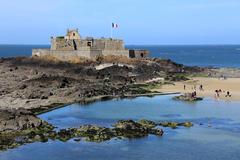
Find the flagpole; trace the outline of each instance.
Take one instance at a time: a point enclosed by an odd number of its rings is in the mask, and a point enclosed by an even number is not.
[[[113,39],[113,22],[111,25],[111,39]]]
[[[111,25],[111,38],[112,40],[113,32],[113,27]]]

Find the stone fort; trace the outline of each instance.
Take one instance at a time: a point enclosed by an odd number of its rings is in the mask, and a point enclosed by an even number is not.
[[[100,56],[109,56],[107,55],[124,56],[130,58],[145,58],[149,55],[149,51],[145,50],[129,50],[125,48],[123,40],[109,38],[105,38],[95,39],[92,37],[82,38],[79,33],[77,29],[69,30],[68,28],[66,36],[52,37],[51,38],[51,48],[49,49],[33,49],[32,52],[32,56],[36,56],[40,57],[50,55],[61,60],[66,60],[70,59],[74,57],[82,57],[91,59]]]

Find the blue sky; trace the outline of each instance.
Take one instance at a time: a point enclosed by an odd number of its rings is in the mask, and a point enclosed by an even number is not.
[[[114,37],[124,39],[126,44],[146,44],[150,45],[159,44],[240,44],[240,0],[37,0],[0,0],[0,44],[48,44],[50,40],[50,36],[64,35],[67,28],[79,28],[82,36],[106,37],[110,37],[110,31],[111,23],[115,22],[119,24],[120,28],[114,31]]]

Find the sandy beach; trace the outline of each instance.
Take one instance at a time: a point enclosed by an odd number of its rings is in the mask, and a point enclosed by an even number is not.
[[[194,91],[194,86],[196,86],[197,96],[204,97],[209,97],[216,98],[216,95],[215,90],[217,90],[221,89],[222,91],[223,92],[219,94],[219,98],[216,99],[229,100],[239,101],[240,99],[240,78],[229,78],[225,80],[216,78],[208,78],[196,77],[198,78],[193,78],[190,80],[183,82],[177,82],[173,85],[166,85],[162,86],[159,90],[158,88],[157,91],[166,92],[164,93],[170,92],[174,92],[189,93]],[[224,96],[228,93],[226,92],[229,91],[231,95],[231,98]],[[203,91],[200,91],[199,87],[201,86],[199,85],[203,85]],[[184,84],[186,87],[185,91],[184,89]]]

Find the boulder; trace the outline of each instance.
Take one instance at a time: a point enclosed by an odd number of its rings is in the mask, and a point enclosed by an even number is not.
[[[164,132],[162,129],[156,128],[157,129],[152,129],[150,130],[150,134],[157,135],[157,136],[161,136],[165,133]]]
[[[136,122],[132,120],[121,120],[117,122],[114,126],[116,128],[113,128],[114,132],[115,132],[116,136],[121,136],[129,138],[135,138],[147,136],[149,133],[149,128],[145,127],[139,123]]]

